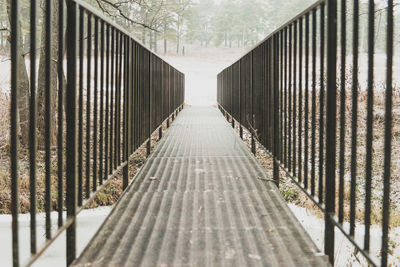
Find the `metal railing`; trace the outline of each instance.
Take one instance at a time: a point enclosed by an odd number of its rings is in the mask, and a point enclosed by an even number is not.
[[[243,136],[243,127],[248,129],[251,134],[253,152],[255,153],[255,139],[264,147],[273,159],[273,178],[279,186],[279,172],[283,171],[315,204],[325,215],[324,252],[334,264],[335,244],[335,228],[339,229],[371,265],[388,266],[388,243],[390,200],[392,137],[392,108],[393,29],[393,1],[388,0],[384,9],[379,8],[387,16],[386,35],[386,74],[383,91],[384,129],[382,151],[383,161],[378,171],[382,180],[377,186],[383,188],[380,200],[382,204],[381,217],[382,232],[381,239],[380,260],[370,254],[371,240],[371,214],[372,168],[373,160],[382,161],[382,159],[373,159],[373,145],[374,101],[374,58],[376,37],[374,27],[375,12],[374,1],[368,1],[367,28],[368,34],[366,104],[366,129],[363,136],[357,133],[360,83],[359,74],[359,24],[360,10],[358,0],[350,1],[323,0],[317,2],[309,8],[275,31],[253,49],[218,75],[217,99],[221,110],[232,122],[233,127],[236,120],[240,125],[240,135]],[[348,19],[348,2],[352,2],[352,63],[346,63],[348,30],[346,23]],[[357,166],[362,157],[357,156],[359,150],[358,143],[365,139],[365,171],[361,175],[357,173]],[[357,242],[355,237],[356,215],[358,208],[364,213],[359,220],[363,227],[363,242]],[[346,122],[347,103],[348,96],[351,100],[351,119]],[[351,156],[345,156],[345,142],[351,139]],[[359,190],[366,190],[362,205],[356,199]],[[347,162],[349,162],[350,185],[346,186],[345,175]],[[351,94],[346,93],[347,84],[351,84]],[[351,74],[346,73],[346,65],[350,66]],[[349,230],[345,225],[345,221],[349,221]],[[346,133],[350,126],[351,135]],[[349,211],[344,210],[347,204]]]
[[[51,22],[53,9],[51,0],[45,0],[46,19],[45,24],[45,93],[45,229],[46,242],[41,246],[37,246],[37,122],[37,101],[36,48],[37,6],[39,1],[30,0],[30,118],[29,160],[30,179],[30,248],[31,256],[23,265],[31,265],[50,245],[66,229],[66,250],[67,266],[76,258],[76,221],[77,215],[115,175],[122,171],[124,190],[129,184],[129,158],[143,144],[147,142],[147,149],[149,154],[152,133],[158,130],[161,139],[164,121],[169,126],[170,121],[183,108],[184,98],[184,75],[147,49],[137,41],[125,30],[81,0],[58,1],[58,28],[53,30]],[[19,205],[19,139],[18,110],[20,74],[19,64],[20,56],[18,35],[19,11],[19,0],[13,0],[11,8],[11,138],[10,147],[12,195],[12,222],[13,266],[19,266],[21,261],[18,225]],[[52,183],[57,180],[57,198],[58,230],[52,231],[51,215],[52,205]],[[53,126],[57,128],[57,175],[52,174],[53,165],[51,135]],[[58,33],[58,56],[52,51],[54,46],[51,33],[54,30]],[[57,88],[52,87],[51,82],[54,74],[59,79]],[[57,94],[58,101],[56,111],[52,102],[52,94]],[[51,61],[57,61],[57,70],[53,71]],[[53,116],[57,116],[56,125],[52,125]],[[66,64],[64,65],[64,48],[66,52]],[[66,218],[62,214],[66,208]]]

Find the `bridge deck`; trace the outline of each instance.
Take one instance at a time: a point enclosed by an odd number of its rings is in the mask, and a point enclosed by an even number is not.
[[[324,266],[328,265],[280,195],[274,183],[268,180],[262,167],[225,120],[217,108],[202,108],[188,107],[181,112],[166,135],[95,236],[74,265],[80,266],[233,266]]]

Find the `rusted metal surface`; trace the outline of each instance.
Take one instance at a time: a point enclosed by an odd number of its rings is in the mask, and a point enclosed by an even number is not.
[[[176,119],[165,137],[117,204],[112,212],[79,258],[74,262],[75,266],[258,266],[325,266],[330,265],[320,253],[281,197],[276,186],[265,173],[262,167],[216,108],[211,107],[199,108],[191,107],[183,110]]]

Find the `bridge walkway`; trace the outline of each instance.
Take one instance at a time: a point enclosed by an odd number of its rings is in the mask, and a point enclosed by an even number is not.
[[[318,266],[329,266],[325,257],[321,254],[282,198],[274,182],[268,178],[263,168],[215,107],[187,107],[180,113],[159,145],[130,185],[102,226],[78,259],[74,262],[75,266]]]

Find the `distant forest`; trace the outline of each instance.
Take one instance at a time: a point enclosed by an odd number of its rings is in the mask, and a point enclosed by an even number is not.
[[[197,45],[206,47],[213,46],[219,47],[246,48],[252,46],[261,40],[269,33],[312,4],[314,0],[292,0],[288,1],[272,0],[86,0],[88,2],[131,32],[140,41],[155,51],[161,53],[171,52],[182,53],[185,45]],[[7,11],[11,0],[2,0],[4,4],[0,8],[0,49],[4,54],[8,52],[9,21]],[[25,51],[29,51],[29,14],[30,0],[20,0],[21,14],[22,39]],[[384,33],[380,30],[385,28],[385,16],[382,16],[384,8],[380,1],[376,1],[376,19],[377,49],[384,49]],[[360,0],[360,40],[361,48],[366,48],[366,24],[362,21],[367,19],[367,1]],[[44,13],[44,0],[38,0],[38,32],[36,36],[40,36]],[[348,0],[348,35],[351,36],[352,3]],[[58,5],[58,0],[52,0],[54,8]],[[400,1],[396,0],[394,5],[399,5]],[[395,23],[396,27],[399,27],[400,23]]]
[[[262,39],[271,31],[293,15],[299,12],[311,4],[312,0],[295,0],[289,1],[267,0],[87,0],[87,1],[130,31],[140,41],[157,52],[164,53],[168,51],[180,53],[185,44],[207,46],[244,47],[250,47]],[[9,20],[7,12],[11,0],[4,0],[0,8],[0,47],[4,52],[8,51]],[[29,51],[29,14],[30,0],[20,0],[22,36],[25,50]],[[38,0],[38,37],[42,28],[44,0]],[[52,0],[54,8],[58,5],[58,0]]]

